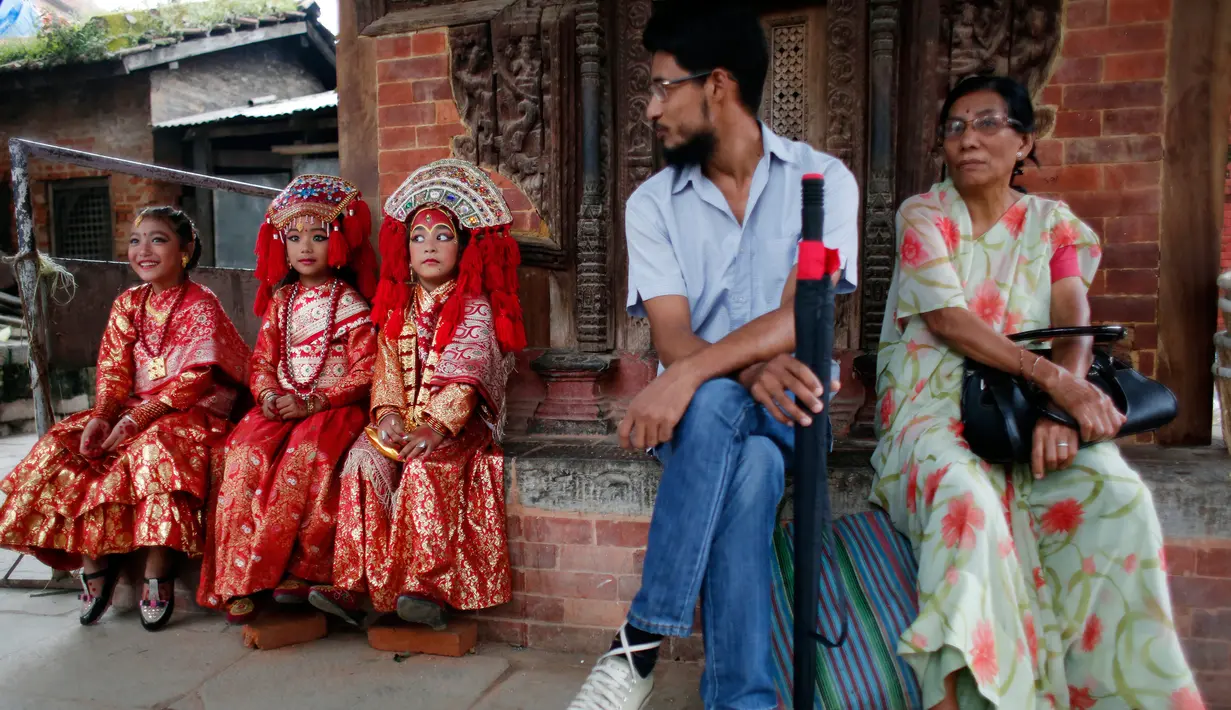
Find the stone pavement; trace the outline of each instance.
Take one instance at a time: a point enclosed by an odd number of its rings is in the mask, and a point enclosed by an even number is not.
[[[130,589],[116,591],[115,605],[96,627],[82,628],[77,621],[77,592],[23,588],[0,589],[0,707],[4,710],[283,710],[464,710],[563,709],[586,677],[595,658],[518,649],[498,644],[481,645],[478,653],[458,659],[415,655],[401,660],[367,646],[366,636],[344,627],[332,628],[330,636],[320,641],[268,651],[244,648],[240,629],[227,626],[220,615],[178,612],[166,630],[152,634],[141,629]],[[700,664],[663,663],[656,674],[657,688],[648,708],[659,710],[700,710],[698,691]],[[0,438],[0,477],[6,475],[35,442],[34,436]],[[50,579],[51,569],[26,556],[10,578],[25,586]],[[0,550],[0,576],[17,560],[17,554]]]
[[[477,654],[458,659],[421,656],[402,658],[369,648],[364,635],[340,627],[324,640],[265,652],[243,647],[240,629],[227,626],[220,616],[195,613],[178,614],[164,631],[152,634],[141,629],[135,609],[112,609],[97,626],[85,628],[78,625],[76,594],[6,589],[0,591],[0,708],[7,710],[284,710],[462,710],[564,709],[586,676],[594,659],[485,644]],[[697,692],[701,667],[695,664],[664,663],[656,674],[657,686],[649,707],[658,710],[689,710],[702,708]]]

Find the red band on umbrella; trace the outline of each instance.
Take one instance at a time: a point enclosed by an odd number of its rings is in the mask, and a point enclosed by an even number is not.
[[[797,280],[819,280],[826,276],[831,276],[837,273],[841,266],[839,250],[827,249],[821,241],[805,241],[800,244]]]

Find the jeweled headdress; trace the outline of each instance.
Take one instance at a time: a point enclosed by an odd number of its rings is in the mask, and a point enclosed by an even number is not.
[[[356,287],[365,298],[372,299],[376,289],[376,258],[370,243],[371,214],[357,187],[342,178],[327,175],[307,174],[295,178],[272,202],[268,209],[256,243],[257,266],[256,274],[260,284],[254,309],[259,317],[264,315],[275,287],[289,272],[285,243],[285,233],[295,220],[307,219],[326,226],[330,233],[328,264],[335,268],[350,266],[356,274]]]
[[[459,227],[469,233],[469,241],[461,256],[456,292],[465,296],[487,295],[491,302],[497,341],[503,353],[520,352],[526,344],[518,291],[517,267],[520,263],[520,251],[509,231],[512,215],[499,188],[484,171],[467,162],[454,159],[442,159],[421,167],[413,172],[386,202],[380,236],[381,278],[373,305],[373,315],[379,325],[395,333],[400,333],[409,299],[411,275],[407,223],[421,208],[431,206],[445,210],[454,217]],[[443,310],[433,346],[439,353],[447,346],[460,319],[464,298],[452,298]]]

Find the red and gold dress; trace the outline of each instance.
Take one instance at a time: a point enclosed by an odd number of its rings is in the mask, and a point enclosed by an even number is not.
[[[196,558],[203,552],[202,515],[214,447],[220,447],[230,428],[229,415],[246,372],[249,350],[213,292],[188,280],[183,285],[155,294],[149,284],[126,290],[115,301],[103,337],[97,367],[96,407],[59,421],[0,484],[6,498],[0,505],[0,546],[32,555],[54,568],[69,570],[81,566],[83,556],[97,559],[104,555],[128,553],[139,547],[166,546]],[[123,415],[137,424],[139,433],[100,458],[86,458],[79,453],[82,432],[91,418],[103,418],[114,426]]]
[[[459,609],[487,608],[510,601],[511,585],[505,524],[503,451],[493,437],[503,409],[508,362],[497,345],[490,304],[484,296],[468,297],[453,341],[439,353],[432,348],[438,317],[456,287],[451,283],[431,293],[416,285],[400,336],[381,331],[372,388],[372,415],[377,423],[386,413],[400,412],[408,432],[426,424],[446,438],[424,459],[413,458],[403,464],[382,456],[365,437],[351,450],[342,473],[333,574],[335,587],[368,594],[376,611],[394,611],[398,595],[411,594]]]
[[[327,408],[298,421],[268,420],[258,406],[243,419],[228,440],[224,468],[210,530],[212,540],[203,567],[198,602],[211,607],[276,586],[288,573],[303,580],[324,581],[331,579],[338,493],[335,473],[342,459],[368,422],[367,405],[377,345],[376,329],[370,318],[370,307],[359,292],[338,278],[316,288],[283,287],[273,295],[251,363],[251,390],[259,403],[269,392],[323,395]]]

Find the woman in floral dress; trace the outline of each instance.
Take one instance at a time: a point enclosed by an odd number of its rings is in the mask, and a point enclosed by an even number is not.
[[[1034,708],[1192,710],[1203,707],[1173,625],[1160,526],[1147,488],[1111,442],[1124,420],[1104,394],[1074,374],[1088,370],[1092,352],[1088,338],[1055,342],[1052,362],[1029,353],[1004,336],[1033,328],[1089,325],[1088,291],[1101,255],[1098,237],[1061,202],[1020,194],[1010,184],[1033,149],[1034,114],[1026,90],[1008,78],[978,77],[957,85],[942,110],[941,135],[950,179],[905,202],[897,214],[899,258],[881,336],[878,364],[879,444],[872,461],[878,474],[872,496],[913,544],[919,561],[919,616],[899,640],[898,649],[919,674],[926,708]],[[992,465],[974,456],[963,438],[959,394],[966,357],[1031,380],[1081,423],[1080,432],[1045,419],[1033,432],[1033,463],[1014,467]],[[1105,442],[1079,449],[1080,440]]]

